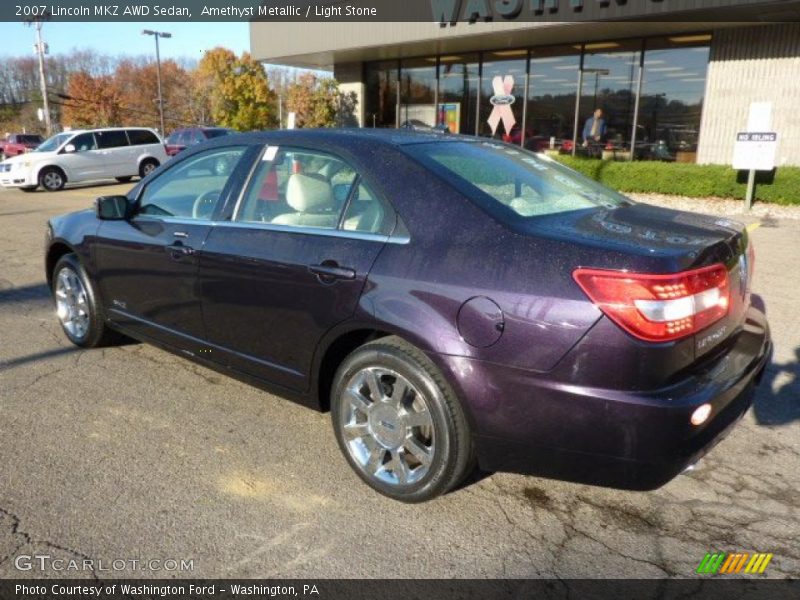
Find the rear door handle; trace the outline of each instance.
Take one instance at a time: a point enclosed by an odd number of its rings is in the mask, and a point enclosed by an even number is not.
[[[321,264],[319,265],[311,265],[308,267],[310,272],[314,273],[322,280],[331,280],[335,279],[352,280],[356,279],[356,271],[352,269],[329,264]]]
[[[172,257],[177,259],[183,256],[192,256],[195,252],[194,248],[184,245],[179,242],[172,244],[165,247],[166,251],[171,253]]]

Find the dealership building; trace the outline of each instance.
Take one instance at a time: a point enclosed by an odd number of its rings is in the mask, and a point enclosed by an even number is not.
[[[658,159],[705,163],[731,164],[737,132],[753,129],[778,132],[777,165],[800,165],[800,25],[795,2],[754,2],[742,9],[742,2],[720,0],[704,3],[724,12],[728,3],[736,4],[736,23],[701,20],[697,12],[670,13],[669,6],[703,4],[692,0],[636,4],[637,13],[619,14],[624,20],[607,19],[615,14],[598,12],[595,21],[590,10],[622,10],[627,7],[601,2],[586,7],[582,21],[559,22],[557,8],[567,15],[571,2],[540,2],[554,9],[542,11],[542,20],[503,18],[479,21],[348,23],[251,23],[251,46],[254,57],[267,63],[333,71],[343,90],[355,93],[358,101],[354,119],[362,127],[446,127],[453,132],[500,138],[538,150],[549,148],[581,152],[585,124],[596,108],[603,108],[607,129],[603,142],[606,154],[627,159]],[[675,21],[680,16],[694,17],[690,20]]]

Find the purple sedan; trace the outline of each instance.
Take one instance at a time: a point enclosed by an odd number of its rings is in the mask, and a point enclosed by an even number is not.
[[[751,295],[754,251],[744,227],[732,221],[640,205],[548,159],[515,147],[485,139],[410,132],[362,130],[300,130],[225,136],[185,151],[140,182],[125,196],[99,197],[94,209],[51,219],[47,233],[46,272],[64,332],[73,343],[88,348],[115,342],[122,335],[152,343],[217,370],[329,413],[339,446],[356,474],[375,490],[401,501],[424,501],[454,488],[477,467],[642,490],[661,486],[705,454],[747,410],[772,348],[761,298]]]

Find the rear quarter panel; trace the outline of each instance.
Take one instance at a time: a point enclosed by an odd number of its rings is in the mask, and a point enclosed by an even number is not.
[[[585,296],[571,278],[571,273],[578,261],[577,250],[568,244],[513,232],[498,223],[451,187],[395,149],[396,156],[375,155],[373,163],[383,191],[391,200],[410,233],[409,244],[387,244],[371,271],[362,302],[381,328],[398,333],[428,352],[468,357],[541,371],[549,370],[571,349],[601,316],[600,312]],[[478,348],[467,343],[460,334],[457,321],[459,310],[466,301],[477,296],[487,296],[502,309],[505,325],[499,340],[488,347]]]

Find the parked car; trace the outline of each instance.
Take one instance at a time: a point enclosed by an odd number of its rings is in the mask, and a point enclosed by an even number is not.
[[[173,156],[184,150],[188,147],[214,138],[234,133],[232,129],[216,127],[192,127],[174,130],[167,139],[166,146],[166,151],[169,156]]]
[[[450,133],[449,126],[445,123],[440,123],[433,125],[424,122],[418,119],[412,119],[406,120],[400,125],[401,129],[424,132]]]
[[[762,303],[751,302],[752,244],[744,227],[732,221],[638,204],[551,160],[510,145],[479,138],[369,129],[279,131],[227,136],[184,152],[136,185],[127,195],[97,198],[95,212],[81,211],[49,221],[45,271],[66,337],[82,348],[112,343],[118,333],[151,342],[210,367],[330,412],[338,445],[356,473],[375,490],[402,501],[424,501],[455,487],[477,464],[485,470],[508,470],[625,488],[653,489],[672,479],[709,450],[747,410],[772,348]]]
[[[5,160],[0,165],[0,185],[7,187],[17,187],[25,191],[32,191],[41,185],[46,191],[59,191],[66,183],[115,178],[120,182],[128,182],[135,176],[144,177],[166,161],[167,157],[163,143],[153,129],[137,128],[104,128],[99,129],[64,132],[51,137],[31,152]]]
[[[41,135],[35,134],[8,134],[4,140],[0,140],[0,161],[4,160],[5,158],[25,153],[35,148],[44,141]]]

